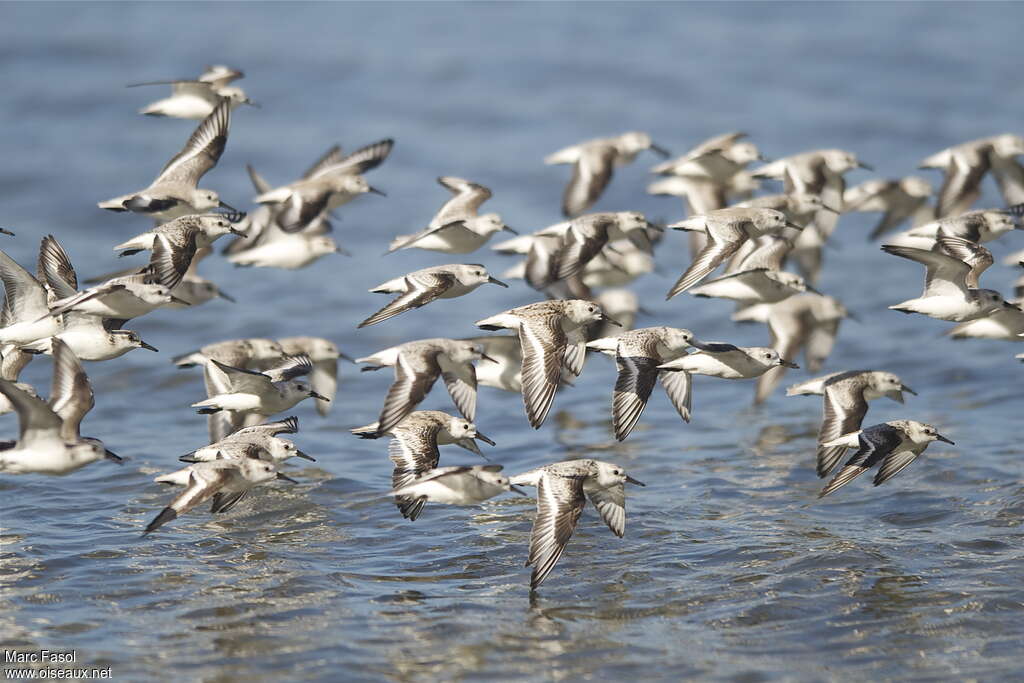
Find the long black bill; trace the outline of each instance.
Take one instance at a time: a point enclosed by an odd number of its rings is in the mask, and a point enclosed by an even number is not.
[[[481,433],[477,432],[474,438],[478,439],[494,447],[496,444],[493,440]]]
[[[857,166],[864,169],[871,171],[875,171],[874,167],[861,161],[858,161]]]
[[[124,459],[111,451],[109,449],[105,449],[104,456],[105,459],[110,460],[119,464],[124,464]]]
[[[626,475],[626,481],[633,484],[641,486],[647,486],[645,484],[635,479],[628,475]]]
[[[602,313],[601,320],[618,327],[624,327],[621,323],[606,315]]]
[[[785,367],[795,369],[799,369],[799,365],[793,362],[783,359],[779,359],[779,365]]]
[[[276,475],[277,479],[286,481],[295,484],[300,483],[294,479],[293,479],[282,473],[278,472]]]
[[[803,230],[805,226],[801,226],[787,220],[784,225],[788,228],[799,230]]]
[[[663,158],[667,158],[672,155],[668,150],[656,144],[651,143],[649,149],[658,155]]]
[[[228,301],[232,303],[237,303],[237,300],[233,297],[222,291],[218,289],[217,296]]]
[[[508,288],[508,284],[505,283],[489,275],[487,282],[498,285],[504,288]]]
[[[144,341],[140,341],[140,348],[141,348],[155,352],[159,352],[159,350],[153,346],[149,344]]]
[[[941,435],[937,435],[937,440],[945,442],[951,445],[955,445],[955,442]]]
[[[486,360],[493,363],[497,364],[500,362],[495,359],[487,355],[488,354],[481,353],[481,358],[482,360]]]
[[[528,497],[528,494],[523,491],[515,486],[510,485],[509,489],[510,491],[518,494],[525,497]]]
[[[191,303],[173,295],[169,297],[171,303],[173,303],[184,306],[191,306]]]
[[[315,459],[304,452],[300,450],[296,450],[295,456],[310,461],[315,462]]]
[[[500,230],[509,232],[515,235],[519,235],[520,233],[516,230],[506,225],[503,225],[502,229]]]
[[[317,399],[327,402],[330,402],[330,399],[316,392],[311,391],[309,395],[314,398]]]
[[[387,196],[387,194],[381,190],[377,188],[371,186],[368,188],[368,192],[379,195],[385,197]]]
[[[917,392],[916,392],[906,385],[905,384],[901,384],[900,389],[913,395],[918,396]]]

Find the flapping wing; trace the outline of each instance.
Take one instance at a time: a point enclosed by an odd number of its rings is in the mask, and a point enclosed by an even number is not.
[[[245,393],[264,394],[270,390],[272,380],[267,374],[228,365],[216,360],[211,359],[211,363],[223,372],[228,385],[222,393]]]
[[[395,465],[392,475],[392,489],[397,490],[411,484],[421,475],[437,466],[439,459],[439,453],[436,442],[438,427],[434,426],[432,428],[411,430],[397,430],[388,447],[389,457]],[[426,502],[424,498],[414,498],[406,496],[395,496],[395,502],[403,516],[413,521],[419,516]]]
[[[416,355],[399,353],[395,367],[395,379],[387,393],[379,419],[379,432],[387,432],[413,411],[431,389],[440,373],[440,369],[437,364]]]
[[[549,410],[560,379],[562,361],[567,345],[567,338],[556,315],[540,318],[526,319],[521,322],[519,334],[523,358],[522,367],[522,393],[527,415],[531,425],[536,429],[544,422]]]
[[[966,263],[971,269],[964,279],[968,288],[975,289],[979,287],[979,277],[994,261],[992,254],[987,248],[975,242],[956,236],[945,235],[940,228],[937,244],[947,254]]]
[[[338,367],[338,360],[331,358],[314,361],[310,380],[313,391],[327,399],[327,402],[319,398],[315,398],[317,411],[322,416],[327,415],[331,408],[337,392],[338,381],[337,377]]]
[[[451,398],[462,415],[471,421],[475,421],[477,394],[477,382],[475,368],[471,362],[459,363],[454,363],[444,354],[439,354],[438,361],[443,379]]]
[[[207,117],[199,125],[180,152],[168,162],[153,184],[170,183],[182,183],[195,187],[202,176],[216,165],[226,145],[230,120],[230,102],[226,99],[221,101]]]
[[[309,177],[316,178],[332,173],[339,173],[362,174],[380,165],[389,156],[394,144],[394,140],[389,138],[371,144],[363,147],[343,158],[339,162],[323,167]]]
[[[845,485],[893,452],[903,442],[903,434],[897,429],[885,423],[864,429],[860,434],[859,441],[860,446],[858,450],[820,493],[818,497],[823,497]],[[906,466],[909,462],[902,465],[901,469]]]
[[[693,262],[681,276],[669,292],[666,298],[670,299],[694,285],[709,274],[737,250],[746,238],[746,234],[739,225],[723,224],[707,231],[708,239],[706,244],[696,257]]]
[[[44,402],[40,399],[27,393],[12,382],[5,380],[0,380],[0,391],[10,402],[18,414],[20,427],[18,443],[25,448],[31,448],[34,444],[42,442],[52,442],[61,428],[61,418]]]
[[[447,176],[438,178],[438,183],[455,194],[441,208],[431,222],[432,225],[442,225],[476,216],[480,206],[492,196],[491,190],[485,186],[458,178]]]
[[[924,264],[926,268],[925,286],[923,296],[964,296],[967,292],[966,278],[972,268],[959,259],[940,252],[894,245],[882,245],[882,251]]]
[[[341,163],[344,159],[342,152],[342,148],[336,144],[331,147],[319,158],[310,166],[302,176],[303,179],[309,179],[317,176],[323,170]],[[260,190],[263,192],[267,190]]]
[[[6,320],[8,324],[18,321],[33,321],[48,314],[48,309],[46,292],[41,283],[3,251],[0,251],[0,278],[3,282],[6,296],[5,302]]]
[[[603,520],[612,532],[621,538],[624,534],[626,518],[624,486],[621,482],[605,488],[589,487],[584,483],[584,492],[597,509]]]
[[[819,430],[818,438],[816,471],[819,477],[825,477],[833,470],[847,451],[847,447],[841,446],[824,447],[823,444],[860,429],[863,419],[869,407],[861,389],[851,385],[852,379],[826,386],[823,394],[824,400],[823,420]]]
[[[274,382],[278,382],[287,381],[302,376],[310,374],[313,369],[313,364],[308,355],[302,354],[283,358],[281,362],[263,373]]]
[[[50,405],[52,409],[63,421],[61,432],[62,438],[70,442],[78,441],[80,437],[80,425],[82,418],[94,407],[94,393],[84,369],[69,347],[61,339],[54,337],[50,343],[54,360]]]
[[[955,153],[950,155],[950,162],[946,169],[943,183],[938,195],[937,210],[936,214],[939,218],[964,213],[980,196],[980,185],[983,177],[990,167],[987,156],[979,153],[969,154]]]
[[[405,278],[408,290],[358,325],[360,328],[387,320],[409,310],[423,306],[437,299],[455,284],[456,279],[454,275],[443,272],[419,273],[414,277],[409,276]]]
[[[574,216],[583,212],[599,198],[612,177],[616,152],[613,147],[606,145],[585,146],[573,168],[573,175],[564,192],[562,209],[565,216]]]
[[[585,504],[583,490],[584,476],[565,476],[546,472],[540,479],[537,490],[537,512],[532,531],[528,559],[525,566],[534,566],[531,578],[531,590],[536,589],[545,579],[559,559],[576,526]]]
[[[613,394],[613,426],[616,438],[621,441],[627,437],[634,427],[645,407],[659,373],[656,366],[661,363],[656,350],[656,339],[644,337],[639,339],[622,340],[617,344],[616,363],[618,372]]]
[[[690,373],[683,371],[662,371],[659,375],[662,385],[672,404],[685,422],[689,423],[692,409],[692,386]]]
[[[157,282],[172,290],[180,283],[188,271],[197,252],[197,240],[199,231],[189,231],[185,246],[181,247],[175,246],[164,234],[157,234],[153,246],[149,267],[149,271]]]
[[[77,275],[67,253],[53,235],[46,235],[41,243],[37,268],[40,282],[48,286],[57,300],[73,296],[77,293],[78,287]]]

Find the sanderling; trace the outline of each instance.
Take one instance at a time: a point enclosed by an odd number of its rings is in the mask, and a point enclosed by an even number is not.
[[[0,249],[0,278],[3,282],[6,295],[2,325],[0,332],[0,344],[20,346],[53,336],[59,332],[59,324],[49,313],[47,291],[41,283],[7,254]]]
[[[529,554],[526,566],[533,566],[531,578],[531,590],[535,590],[546,578],[562,554],[589,498],[610,530],[620,538],[624,535],[626,519],[624,485],[627,482],[641,486],[645,485],[631,477],[619,465],[590,459],[554,463],[511,477],[511,485],[537,486],[537,512],[531,534]]]
[[[235,304],[235,299],[213,282],[199,275],[197,271],[198,264],[212,253],[211,248],[207,247],[196,250],[189,265],[178,284],[171,291],[171,295],[190,306],[196,306],[218,297]],[[166,304],[167,308],[181,308],[185,305],[174,303]]]
[[[555,152],[544,159],[544,164],[574,164],[573,175],[563,194],[562,210],[565,216],[575,216],[589,208],[600,196],[611,179],[614,168],[631,163],[641,151],[648,149],[666,158],[670,153],[652,142],[649,134],[641,132],[628,132],[616,137],[590,140]]]
[[[294,442],[278,435],[298,432],[298,417],[291,416],[279,421],[269,422],[242,428],[219,441],[210,444],[179,457],[179,461],[192,463],[213,460],[228,457],[240,457],[238,449],[243,449],[249,444],[258,445],[262,450],[259,457],[280,463],[294,456],[311,461],[315,459],[297,448]]]
[[[963,322],[979,318],[1010,306],[999,293],[993,290],[967,286],[967,278],[974,270],[972,266],[957,258],[941,252],[893,245],[882,245],[882,251],[921,263],[926,267],[925,287],[922,296],[888,307],[907,314],[920,313],[936,319],[954,322]]]
[[[0,452],[0,472],[15,474],[33,473],[53,475],[64,475],[103,458],[120,463],[122,459],[107,449],[100,440],[80,437],[79,426],[82,418],[93,407],[93,392],[87,376],[78,361],[62,341],[53,340],[54,366],[50,405],[20,388],[13,382],[0,379],[0,393],[11,403],[18,414],[20,431],[17,442],[6,442]]]
[[[923,169],[933,168],[943,170],[945,174],[942,187],[939,192],[936,214],[939,218],[958,215],[968,210],[981,194],[980,186],[985,174],[991,169],[1005,170],[1007,161],[1013,162],[1013,157],[1024,153],[1024,137],[1012,134],[1005,134],[966,142],[937,152],[920,162],[919,167]],[[1014,203],[1018,199],[1007,197],[1008,203]],[[994,166],[992,161],[997,159],[1003,162]]]
[[[229,234],[242,235],[246,234],[235,228],[226,214],[215,213],[211,214],[191,214],[182,216],[158,226],[152,230],[140,234],[114,247],[114,251],[120,251],[122,257],[153,249],[158,234],[167,237],[172,247],[176,249],[182,249],[191,242],[195,243],[195,249],[207,248],[219,237]]]
[[[846,447],[840,445],[832,446],[825,445],[843,435],[859,429],[869,407],[867,402],[884,396],[902,404],[904,400],[903,392],[917,395],[896,375],[890,372],[865,370],[833,373],[796,384],[787,389],[786,396],[805,395],[822,395],[824,400],[823,418],[817,439],[816,469],[819,477],[825,477],[835,467],[846,452]]]
[[[314,398],[319,415],[327,415],[332,407],[338,384],[338,362],[339,358],[354,362],[350,357],[340,352],[336,344],[326,338],[306,336],[294,336],[277,340],[285,355],[307,355],[314,365],[310,375],[310,382],[312,389],[325,399]]]
[[[882,463],[872,483],[877,486],[892,478],[913,462],[927,447],[929,443],[938,440],[954,445],[953,441],[939,434],[933,426],[913,420],[894,420],[869,427],[827,442],[826,446],[858,447],[857,451],[828,484],[823,488],[818,497],[824,497],[845,485],[875,465]]]
[[[211,414],[222,410],[250,415],[270,416],[289,409],[306,398],[311,397],[327,399],[316,393],[307,382],[295,378],[311,373],[312,363],[307,356],[285,357],[280,364],[268,370],[261,372],[230,366],[215,360],[210,361],[225,375],[227,387],[215,395],[190,405],[197,408],[200,414]]]
[[[526,494],[511,484],[509,478],[498,473],[503,469],[501,465],[479,465],[471,466],[436,467],[423,473],[407,485],[391,491],[388,495],[420,501],[446,504],[465,505],[479,503],[509,491],[525,496]]]
[[[478,249],[495,233],[503,230],[517,234],[515,230],[505,225],[499,214],[493,213],[478,215],[478,208],[493,195],[488,187],[456,177],[444,176],[437,179],[439,183],[454,194],[442,207],[431,221],[427,228],[415,234],[397,236],[389,245],[388,253],[411,247],[456,254],[470,253]]]
[[[791,273],[764,268],[754,268],[722,276],[705,282],[699,286],[691,289],[690,293],[694,296],[708,298],[720,298],[732,300],[745,305],[765,303],[776,303],[795,295],[807,291],[808,287],[801,276]]]
[[[614,389],[612,407],[613,423],[616,439],[622,441],[629,435],[644,410],[656,380],[660,379],[668,397],[684,421],[690,422],[690,385],[688,373],[659,371],[658,366],[687,354],[687,349],[694,345],[694,335],[688,329],[663,327],[643,328],[623,333],[617,337],[597,339],[587,344],[587,348],[600,351],[615,358],[618,374]]]
[[[451,264],[421,269],[383,283],[369,290],[373,293],[400,293],[398,297],[362,322],[356,327],[360,328],[382,322],[407,311],[421,307],[437,299],[446,299],[467,295],[485,282],[508,288],[507,284],[489,275],[486,268],[479,264]]]
[[[10,381],[23,391],[34,397],[39,397],[33,385],[19,381],[20,373],[35,355],[14,346],[7,346],[3,348],[2,358],[0,358],[0,379]],[[8,400],[6,396],[0,395],[0,416],[14,411],[14,405]]]
[[[515,308],[475,322],[478,327],[488,330],[510,329],[518,332],[522,356],[522,394],[527,416],[532,427],[539,428],[546,418],[561,378],[563,365],[578,377],[582,369],[585,358],[585,339],[581,326],[603,319],[615,323],[595,303],[583,300],[551,300]]]
[[[869,180],[848,189],[844,193],[843,202],[847,211],[860,212],[880,212],[884,214],[869,236],[870,241],[892,231],[908,220],[915,226],[929,222],[934,219],[934,209],[926,203],[933,193],[932,185],[925,180],[916,176],[908,176],[899,180],[877,179]]]
[[[356,363],[369,363],[362,371],[377,370],[384,367],[394,367],[395,379],[388,391],[378,421],[379,429],[384,433],[405,418],[427,395],[438,377],[442,377],[453,401],[461,414],[471,421],[475,420],[477,392],[476,372],[473,363],[482,359],[499,362],[487,357],[481,344],[444,338],[433,338],[410,342],[383,350],[366,357],[356,359]]]
[[[484,352],[493,362],[481,363],[475,370],[478,385],[487,386],[519,394],[522,390],[521,372],[522,368],[522,357],[519,339],[515,336],[501,335],[493,335],[466,338],[461,340],[481,345]]]
[[[700,350],[657,366],[658,370],[676,373],[683,376],[677,379],[669,379],[679,394],[688,414],[692,414],[692,374],[698,374],[731,380],[757,378],[777,367],[799,368],[796,364],[781,357],[777,350],[767,347],[737,347],[730,344],[717,342],[699,342],[692,344]]]
[[[720,183],[724,183],[754,160],[767,161],[753,143],[743,140],[748,135],[743,132],[732,132],[710,138],[697,145],[681,157],[665,161],[651,168],[651,172],[655,174],[704,178]]]
[[[316,164],[307,177],[293,183],[263,192],[256,197],[256,203],[280,205],[276,218],[278,225],[285,231],[299,231],[322,213],[336,208],[367,192],[384,194],[369,185],[362,174],[380,165],[389,155],[394,143],[392,139],[385,139],[362,148],[347,156],[339,159],[332,148],[324,158]]]
[[[230,120],[230,105],[225,101],[218,105],[208,117],[202,121],[180,152],[172,158],[153,182],[145,189],[98,203],[98,207],[117,212],[130,211],[149,215],[160,223],[183,215],[200,213],[218,207],[236,211],[220,199],[217,193],[211,190],[199,189],[197,185],[202,176],[215,166],[226,145]]]
[[[392,488],[397,490],[414,483],[419,476],[437,467],[440,455],[438,445],[454,444],[478,454],[483,455],[475,443],[476,438],[494,446],[493,441],[477,431],[473,422],[438,411],[414,411],[388,431],[381,431],[377,423],[353,429],[352,433],[361,438],[374,439],[387,435],[392,437],[388,447],[389,457],[395,465],[392,476]],[[401,497],[396,497],[396,504],[404,517],[414,521],[419,515],[426,502],[424,498]]]
[[[736,252],[746,240],[786,228],[801,230],[801,226],[791,223],[782,212],[769,209],[755,209],[730,207],[702,215],[695,216],[669,226],[674,229],[706,232],[709,241],[667,294],[666,299],[670,299],[700,281]]]
[[[796,359],[803,350],[809,372],[817,372],[831,353],[842,321],[851,315],[841,303],[833,297],[812,292],[807,292],[786,299],[776,304],[749,307],[733,314],[733,321],[755,321],[767,324],[770,335],[770,346],[778,351],[783,358]],[[754,403],[759,404],[766,400],[786,373],[787,367],[780,366],[767,371],[757,379]]]
[[[258,108],[258,104],[250,99],[240,87],[228,85],[231,81],[241,77],[232,75],[226,71],[216,74],[209,72],[196,79],[184,79],[153,81],[130,84],[126,87],[169,85],[173,88],[170,96],[154,102],[139,110],[140,114],[152,116],[163,116],[188,119],[202,119],[208,116],[223,99],[228,101],[233,109],[244,103]],[[237,70],[231,74],[241,74]]]
[[[1018,302],[1014,307],[1002,308],[995,312],[957,325],[946,333],[954,339],[979,338],[1018,342],[1024,342],[1024,312],[1019,308],[1023,302]]]
[[[187,477],[184,483],[186,488],[148,524],[143,533],[148,534],[165,524],[208,500],[212,499],[211,513],[226,512],[244,497],[251,488],[278,478],[293,482],[290,478],[278,472],[275,464],[259,457],[260,448],[253,444],[247,444],[246,455],[242,457],[226,458],[192,464],[176,473],[156,478],[156,482],[178,484],[183,475]]]
[[[918,246],[929,249],[940,234],[959,237],[978,243],[993,241],[1004,234],[1020,227],[1015,220],[1019,217],[1024,205],[1016,205],[1003,209],[986,209],[971,211],[955,216],[943,218],[920,225],[896,236],[902,246]]]

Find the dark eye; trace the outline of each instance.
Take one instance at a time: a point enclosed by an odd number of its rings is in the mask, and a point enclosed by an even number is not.
[[[463,425],[463,428],[468,430],[470,427],[471,426],[467,423]]]
[[[764,354],[764,356],[766,359],[770,359],[771,358],[771,354],[769,353]]]
[[[596,310],[592,307],[589,307],[588,310],[588,312],[594,313],[595,311]]]
[[[613,471],[614,476],[615,475],[620,475],[621,473],[621,471],[617,469]]]

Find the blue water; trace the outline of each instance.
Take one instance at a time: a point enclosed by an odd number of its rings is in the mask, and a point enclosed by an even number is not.
[[[452,259],[423,251],[379,257],[391,237],[421,227],[446,197],[433,178],[454,173],[493,187],[491,207],[521,231],[555,223],[567,169],[541,165],[545,154],[582,139],[640,128],[677,153],[721,131],[744,129],[770,158],[818,147],[849,148],[887,177],[911,173],[921,158],[961,140],[1020,130],[1023,5],[1015,4],[174,4],[0,4],[1,223],[17,232],[2,248],[29,267],[44,233],[57,234],[84,276],[122,267],[110,246],[148,227],[143,219],[99,211],[94,202],[145,186],[190,133],[192,122],[144,119],[134,112],[163,91],[123,88],[125,83],[191,75],[210,62],[245,68],[244,88],[263,108],[237,110],[222,162],[203,181],[233,205],[252,208],[246,162],[276,183],[289,181],[335,141],[350,149],[387,136],[397,140],[393,155],[371,178],[389,197],[366,196],[341,209],[336,236],[356,257],[328,257],[304,271],[239,270],[214,257],[201,270],[240,301],[148,315],[134,325],[161,354],[139,351],[88,368],[98,398],[85,429],[130,459],[123,468],[98,463],[65,478],[5,477],[0,481],[0,648],[76,650],[78,666],[111,667],[115,679],[282,680],[704,679],[709,680],[997,680],[1018,676],[1024,627],[1022,454],[1020,344],[945,340],[943,323],[884,309],[920,291],[920,268],[884,255],[865,239],[875,216],[843,216],[820,288],[841,298],[864,322],[845,324],[826,371],[877,366],[899,373],[921,396],[872,404],[869,421],[909,417],[937,424],[958,446],[937,445],[896,480],[876,490],[860,480],[820,504],[812,464],[820,400],[777,396],[753,410],[751,384],[696,378],[694,422],[685,426],[658,392],[629,440],[614,445],[609,428],[613,364],[592,357],[574,389],[561,393],[544,428],[528,429],[518,396],[482,389],[477,424],[499,443],[488,455],[514,472],[573,456],[616,460],[649,486],[629,491],[627,537],[616,539],[589,507],[557,568],[532,601],[524,568],[533,502],[508,496],[476,508],[432,506],[412,525],[384,498],[391,472],[384,443],[353,439],[347,429],[373,420],[391,377],[343,367],[338,401],[326,420],[302,403],[298,445],[318,459],[287,468],[302,484],[265,486],[225,516],[198,510],[143,540],[138,533],[170,497],[151,477],[177,466],[176,456],[205,443],[205,421],[188,408],[203,392],[199,374],[173,369],[169,357],[224,338],[309,334],[331,337],[352,357],[423,336],[474,334],[473,320],[538,298],[524,286],[489,288],[357,332],[354,325],[379,305],[364,289],[395,275]],[[634,285],[652,314],[637,323],[686,326],[704,338],[767,344],[764,328],[729,323],[727,304],[682,296],[665,303],[662,296],[686,263],[685,238],[675,233],[659,249],[660,270]],[[638,209],[659,220],[681,217],[678,200],[644,195],[650,156],[618,173],[596,209]],[[35,360],[22,377],[42,388],[49,384],[49,361]],[[988,286],[1007,289],[1015,273],[998,265],[985,275]],[[991,245],[997,257],[1024,245],[1019,232]],[[474,257],[498,272],[512,263],[486,251]],[[444,449],[441,464],[473,462],[471,455]],[[451,409],[439,386],[422,407]],[[983,205],[1001,202],[987,180]],[[17,420],[6,415],[0,429],[13,437]]]

